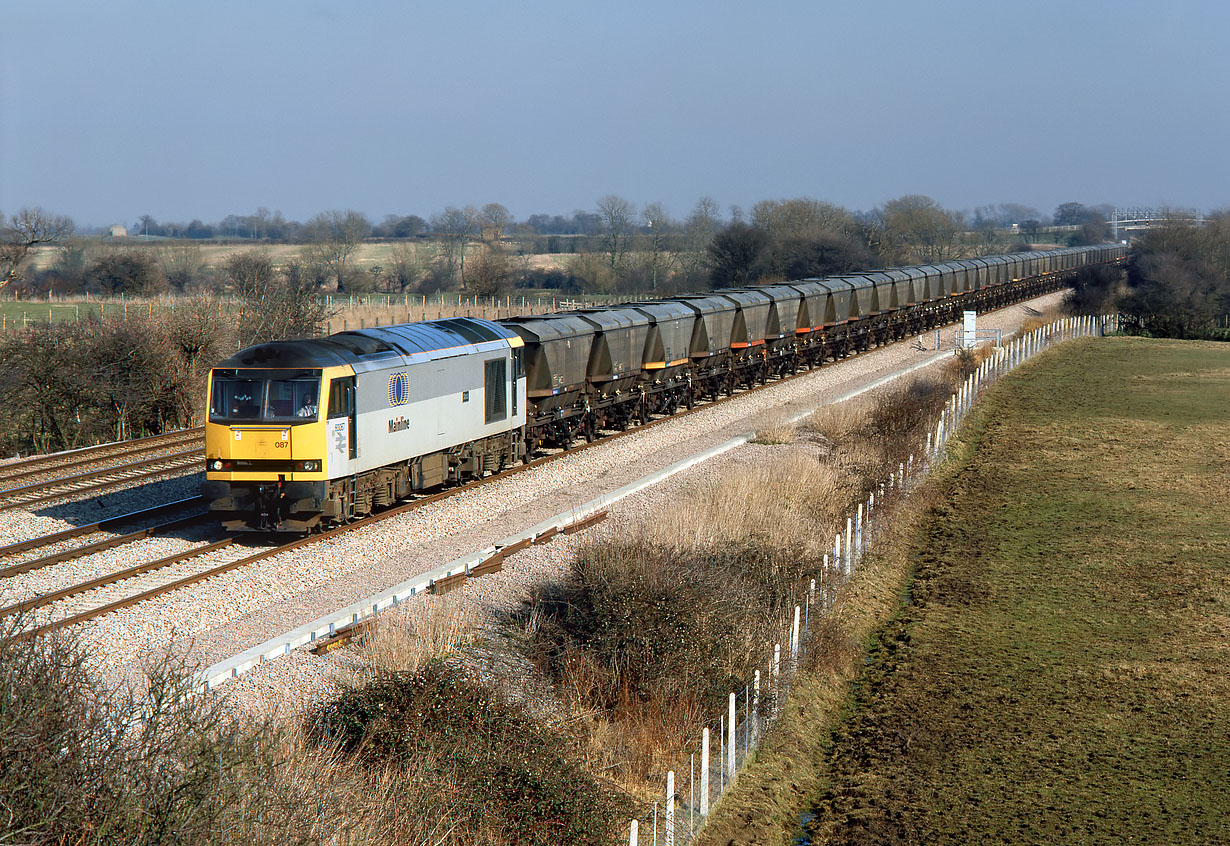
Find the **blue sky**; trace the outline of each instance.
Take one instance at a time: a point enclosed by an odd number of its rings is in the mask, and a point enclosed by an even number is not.
[[[130,223],[146,212],[161,220],[216,219],[265,207],[297,220],[329,208],[357,208],[377,220],[387,213],[430,215],[449,205],[504,203],[519,217],[592,208],[600,196],[614,192],[639,205],[660,200],[676,217],[685,215],[701,195],[725,206],[805,195],[864,210],[906,193],[924,193],[953,208],[1017,201],[1051,212],[1059,202],[1190,205],[1208,209],[1230,204],[1230,3],[1209,1],[969,0],[806,2],[562,2],[334,2],[274,0],[183,2],[4,2],[0,35],[0,212],[38,204],[87,224]]]

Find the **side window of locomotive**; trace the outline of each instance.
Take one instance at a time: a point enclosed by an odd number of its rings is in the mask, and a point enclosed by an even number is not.
[[[353,391],[347,390],[349,379],[335,379],[330,384],[329,398],[327,415],[330,419],[349,416],[352,412],[352,403]]]
[[[507,363],[505,359],[501,358],[485,362],[485,423],[490,423],[505,419],[507,415]]]
[[[518,412],[518,395],[516,382],[520,379],[524,377],[524,348],[515,348],[513,351],[513,374],[512,383],[510,387],[512,393],[511,412],[514,417]]]

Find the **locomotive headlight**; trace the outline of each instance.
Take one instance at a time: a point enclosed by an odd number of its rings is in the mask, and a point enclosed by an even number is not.
[[[320,462],[316,460],[304,460],[296,463],[296,469],[310,472],[320,470]]]
[[[214,459],[210,464],[210,469],[216,471],[220,471],[224,468],[223,462],[219,459]]]

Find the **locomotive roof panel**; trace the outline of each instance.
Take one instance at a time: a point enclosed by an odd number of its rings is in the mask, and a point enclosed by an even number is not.
[[[257,345],[242,349],[215,366],[222,368],[236,368],[255,367],[275,369],[282,368],[321,368],[349,364],[354,358],[343,349],[319,340],[297,340],[293,341],[280,341]]]
[[[242,350],[220,363],[218,367],[319,368],[346,365],[361,371],[452,356],[468,352],[507,346],[516,335],[498,324],[469,318],[455,319],[346,331],[324,338],[274,342],[257,345]]]

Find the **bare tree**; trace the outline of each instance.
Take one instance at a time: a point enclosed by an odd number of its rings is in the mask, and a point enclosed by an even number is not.
[[[508,253],[498,245],[489,245],[481,248],[472,262],[468,290],[479,296],[492,297],[504,292],[513,269]]]
[[[647,204],[642,211],[642,216],[649,231],[648,235],[647,268],[650,279],[650,290],[656,292],[659,278],[666,278],[670,259],[669,238],[678,226],[661,202]]]
[[[481,237],[486,241],[498,242],[503,236],[504,231],[514,220],[512,213],[504,205],[497,203],[490,203],[483,206],[479,216],[481,231]]]
[[[698,284],[703,277],[707,277],[709,269],[709,259],[708,246],[722,226],[722,217],[721,208],[715,200],[709,197],[701,197],[684,223],[683,248],[680,254],[680,260],[686,284]]]
[[[149,250],[138,249],[107,251],[87,267],[84,276],[84,281],[87,288],[98,290],[108,294],[153,295],[166,292],[167,282],[154,258]]]
[[[711,279],[713,286],[742,285],[755,281],[754,269],[757,261],[770,243],[770,236],[763,230],[739,221],[734,221],[715,235],[708,249],[712,264]]]
[[[445,258],[446,269],[451,276],[456,268],[460,286],[465,288],[465,252],[468,239],[474,234],[480,216],[478,211],[471,206],[464,208],[449,206],[441,213],[433,216],[431,221],[432,229],[443,238],[445,246]]]
[[[173,243],[156,249],[155,258],[162,275],[173,288],[182,290],[188,287],[200,277],[205,265],[200,245],[195,243],[179,244]]]
[[[347,263],[362,242],[371,232],[371,223],[362,213],[352,210],[332,210],[316,215],[306,225],[306,233],[310,242],[309,255],[329,270],[330,274],[336,278],[338,291],[344,291],[347,280]]]
[[[767,200],[759,202],[752,207],[751,220],[753,225],[765,231],[775,240],[813,238],[824,232],[851,233],[855,228],[855,220],[849,211],[838,206],[810,198],[804,197],[788,200]]]
[[[398,293],[410,290],[418,290],[424,280],[428,278],[439,253],[438,245],[431,243],[400,243],[392,249],[389,263],[385,266],[381,283],[385,290]]]
[[[236,296],[246,301],[260,300],[273,284],[275,272],[270,255],[265,249],[232,253],[227,256],[222,265],[225,279]]]
[[[268,252],[260,251],[231,254],[224,263],[224,272],[235,293],[242,300],[239,324],[239,344],[243,346],[290,338],[313,337],[320,334],[332,313],[320,291],[320,279],[313,267],[292,260],[279,273],[274,267]]]
[[[604,250],[607,256],[609,265],[613,270],[618,266],[628,248],[627,243],[633,233],[635,209],[630,202],[614,194],[603,196],[598,202],[597,211],[603,223],[603,234]]]
[[[13,281],[21,279],[23,267],[32,248],[42,244],[55,244],[71,236],[74,228],[72,220],[66,216],[52,215],[40,207],[29,207],[20,209],[8,222],[0,213],[0,289]]]
[[[958,245],[959,223],[958,217],[952,212],[942,208],[936,201],[923,195],[906,195],[885,204],[880,214],[887,235],[904,255],[905,259],[926,263],[947,261],[958,257],[960,252]]]

